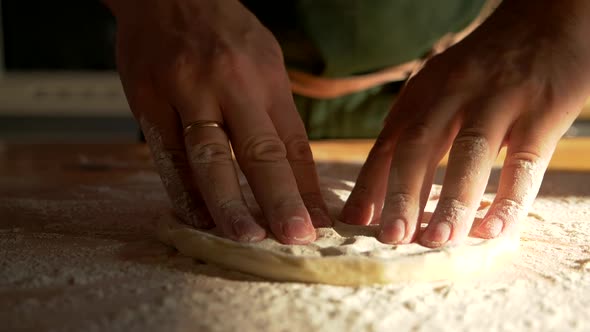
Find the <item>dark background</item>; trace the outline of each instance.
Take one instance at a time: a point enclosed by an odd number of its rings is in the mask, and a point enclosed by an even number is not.
[[[34,0],[6,0],[1,2],[2,6],[2,27],[4,34],[4,45],[5,67],[7,71],[16,70],[32,70],[49,71],[53,70],[94,71],[115,70],[114,46],[116,28],[114,19],[106,7],[99,0]]]

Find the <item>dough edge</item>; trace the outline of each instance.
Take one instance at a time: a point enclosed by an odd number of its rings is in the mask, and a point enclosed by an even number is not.
[[[424,282],[461,279],[471,276],[490,272],[500,264],[506,262],[519,250],[519,236],[507,236],[486,240],[478,244],[453,246],[405,256],[393,259],[356,256],[328,256],[324,257],[298,256],[258,247],[252,244],[240,243],[200,231],[178,222],[172,215],[164,214],[157,222],[156,233],[159,240],[175,248],[182,254],[205,262],[272,280],[327,284],[343,286],[356,286],[412,282]]]

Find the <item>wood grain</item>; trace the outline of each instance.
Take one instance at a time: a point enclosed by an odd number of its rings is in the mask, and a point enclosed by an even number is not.
[[[362,163],[366,159],[374,140],[331,140],[329,141],[319,141],[311,143],[314,156],[317,161],[355,162]],[[562,139],[558,145],[549,166],[550,169],[558,170],[579,171],[590,171],[590,137],[579,137],[573,138]],[[503,149],[495,163],[495,167],[501,167],[505,156],[505,149]],[[445,156],[441,162],[442,166],[446,164],[448,156]]]

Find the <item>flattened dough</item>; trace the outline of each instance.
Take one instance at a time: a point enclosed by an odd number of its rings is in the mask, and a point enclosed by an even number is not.
[[[318,283],[353,286],[416,281],[431,281],[462,278],[475,274],[488,272],[516,252],[519,246],[518,238],[505,237],[489,240],[469,238],[465,244],[438,249],[430,249],[414,244],[396,246],[383,244],[376,240],[377,225],[361,226],[354,226],[336,222],[334,228],[322,228],[317,230],[318,236],[314,243],[307,245],[284,245],[271,238],[267,238],[260,242],[251,244],[239,243],[219,237],[217,230],[200,231],[180,223],[171,216],[164,215],[158,224],[157,233],[160,240],[176,248],[183,254],[213,264],[274,280]],[[323,178],[322,182],[323,194],[333,217],[337,215],[349,194],[353,184],[345,181]],[[260,218],[260,211],[247,187],[243,186],[247,201],[256,216]],[[432,211],[441,188],[435,185],[432,191],[427,210]]]

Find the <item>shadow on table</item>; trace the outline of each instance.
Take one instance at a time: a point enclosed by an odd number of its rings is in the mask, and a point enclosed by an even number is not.
[[[184,256],[175,249],[164,244],[155,239],[127,243],[119,249],[118,256],[121,260],[155,267],[168,269],[172,272],[179,272],[210,277],[222,278],[227,280],[242,281],[269,281],[262,278],[212,265],[191,257]]]

